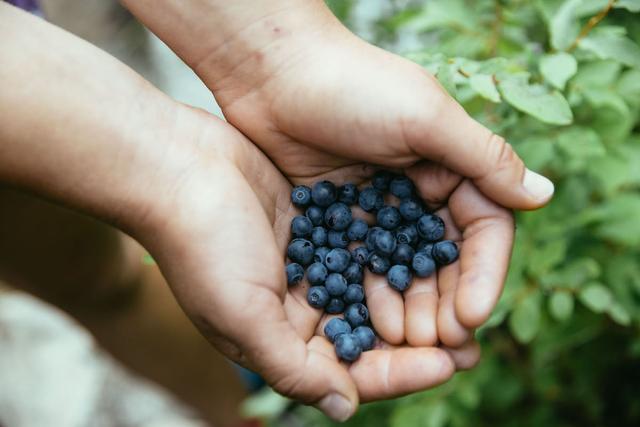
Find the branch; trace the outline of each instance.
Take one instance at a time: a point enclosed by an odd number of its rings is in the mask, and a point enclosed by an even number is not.
[[[606,6],[596,15],[590,18],[589,20],[581,30],[579,34],[567,50],[567,52],[572,52],[578,45],[581,40],[588,35],[591,30],[601,21],[605,18],[613,7],[617,0],[609,0]]]

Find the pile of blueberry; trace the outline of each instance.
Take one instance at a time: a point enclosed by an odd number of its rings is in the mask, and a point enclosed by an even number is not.
[[[297,186],[292,190],[291,199],[294,205],[305,210],[305,214],[294,217],[291,223],[292,240],[287,249],[287,256],[291,262],[285,267],[289,286],[300,283],[306,273],[310,287],[307,294],[308,304],[331,314],[344,313],[344,318],[333,318],[324,327],[325,336],[334,343],[339,359],[354,362],[362,352],[374,348],[376,337],[370,326],[363,287],[364,267],[376,274],[386,274],[389,286],[401,292],[409,288],[414,274],[419,277],[428,277],[436,271],[437,266],[450,264],[458,259],[458,247],[453,241],[443,240],[445,228],[442,218],[429,212],[415,192],[415,186],[409,178],[386,171],[379,171],[373,176],[371,185],[360,190],[351,182],[338,187],[328,181],[317,182],[313,187]],[[365,220],[353,218],[351,207],[356,204],[366,212],[375,214],[376,224],[370,227]],[[388,192],[394,197],[395,205],[385,204],[385,196]],[[364,242],[360,246],[353,242]]]

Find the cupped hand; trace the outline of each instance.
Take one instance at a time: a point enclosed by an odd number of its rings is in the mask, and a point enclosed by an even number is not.
[[[351,366],[338,362],[332,345],[322,335],[322,311],[311,308],[306,301],[306,282],[288,289],[284,273],[284,253],[290,237],[290,220],[297,213],[290,201],[291,186],[264,154],[231,126],[203,113],[200,117],[208,124],[192,139],[198,143],[185,154],[185,147],[166,155],[178,163],[190,165],[186,170],[178,172],[174,187],[165,189],[156,213],[150,213],[149,227],[141,238],[159,264],[179,302],[191,319],[211,342],[228,357],[258,372],[280,393],[317,406],[335,419],[344,420],[355,411],[360,401],[378,400],[429,388],[448,380],[455,370],[455,363],[475,363],[478,349],[473,346],[451,353],[431,345],[414,348],[399,340],[381,341],[376,349],[368,352]],[[384,320],[374,320],[375,326],[384,329]],[[373,283],[375,278],[367,278],[366,283]]]

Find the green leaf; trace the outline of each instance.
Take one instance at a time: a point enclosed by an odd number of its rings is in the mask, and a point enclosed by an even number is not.
[[[617,92],[623,97],[625,101],[631,105],[640,105],[640,70],[630,69],[623,73],[618,80],[616,87]]]
[[[455,98],[456,92],[455,78],[454,74],[457,70],[453,64],[444,63],[440,66],[436,75],[439,81],[445,89],[451,96]]]
[[[560,321],[564,321],[570,318],[573,312],[574,308],[574,302],[573,295],[566,291],[555,291],[549,300],[549,310],[552,316],[556,319]]]
[[[590,105],[595,108],[610,108],[617,111],[620,115],[625,116],[629,114],[629,108],[620,95],[610,88],[601,88],[596,87],[584,89],[584,93],[585,97]]]
[[[243,402],[241,410],[242,414],[247,417],[258,418],[272,418],[277,416],[282,413],[291,402],[290,400],[274,391],[273,389],[266,387],[266,388],[248,398]]]
[[[611,318],[617,323],[623,326],[628,326],[631,322],[631,317],[627,310],[620,304],[615,301],[609,308],[608,312]]]
[[[620,63],[608,60],[598,61],[581,64],[575,78],[572,79],[571,84],[581,90],[594,87],[606,87],[614,84],[619,74],[622,67]]]
[[[573,126],[559,133],[556,142],[557,147],[563,152],[572,160],[601,156],[607,153],[597,133],[591,129],[577,126]]]
[[[610,290],[606,287],[598,282],[593,282],[588,284],[582,289],[578,295],[581,302],[588,308],[594,312],[598,313],[602,313],[610,309],[613,302],[613,297]]]
[[[563,90],[568,80],[576,74],[577,70],[577,60],[571,55],[564,52],[558,52],[558,53],[546,55],[541,58],[539,66],[541,73],[548,82],[558,89]]]
[[[567,240],[563,239],[546,242],[535,249],[529,258],[528,271],[534,276],[538,277],[549,271],[554,266],[564,260],[567,248]]]
[[[563,3],[551,19],[549,28],[551,35],[551,44],[554,49],[559,50],[566,50],[578,36],[580,27],[576,15],[576,10],[581,4],[582,0],[570,0]]]
[[[500,95],[496,88],[495,84],[491,75],[481,74],[473,74],[469,79],[470,87],[477,93],[484,98],[495,103],[499,103],[501,99]]]
[[[623,193],[614,198],[608,200],[596,208],[591,209],[593,218],[600,222],[595,231],[599,237],[632,247],[640,245],[640,222],[637,217],[640,207],[640,195],[633,193]]]
[[[622,8],[626,9],[631,12],[640,12],[640,0],[619,0],[614,4],[614,8]]]
[[[509,326],[512,333],[518,342],[525,344],[531,342],[535,337],[539,330],[541,317],[540,296],[537,291],[529,294],[517,304],[509,319]]]
[[[407,406],[401,406],[394,412],[389,423],[391,427],[405,427],[409,426],[422,427],[444,427],[447,423],[449,419],[449,412],[445,401],[435,401],[424,404],[415,404]]]
[[[544,135],[545,136],[533,136],[518,143],[514,143],[515,150],[524,161],[528,168],[532,170],[540,170],[546,167],[556,156],[556,152],[551,140],[548,136]]]
[[[621,35],[603,34],[592,34],[580,41],[579,46],[583,49],[591,52],[601,59],[612,59],[618,61],[623,64],[631,67],[640,68],[640,47],[630,39]]]
[[[568,103],[560,93],[556,91],[549,93],[542,86],[536,85],[529,85],[521,81],[509,79],[499,82],[499,88],[502,95],[505,100],[514,107],[532,116],[545,123],[559,125],[566,125],[571,123],[573,119],[573,115]]]

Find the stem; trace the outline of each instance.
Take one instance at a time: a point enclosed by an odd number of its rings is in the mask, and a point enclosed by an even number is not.
[[[579,34],[567,50],[567,52],[572,52],[578,45],[581,40],[588,35],[591,30],[601,21],[605,18],[613,7],[617,0],[609,0],[606,6],[596,15],[590,18],[589,20],[581,30]]]
[[[489,46],[489,53],[490,57],[494,57],[496,54],[501,35],[503,23],[503,14],[502,7],[499,1],[495,1],[495,19],[493,23],[492,35],[490,39]]]

